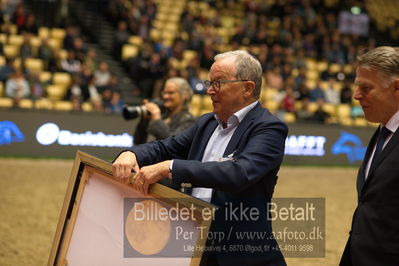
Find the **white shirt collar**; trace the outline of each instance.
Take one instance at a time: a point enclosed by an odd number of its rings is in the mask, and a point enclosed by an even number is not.
[[[254,102],[250,104],[239,110],[232,115],[227,119],[227,128],[231,127],[230,126],[239,124],[242,121],[249,111],[253,109],[258,102],[259,101],[254,101]],[[214,114],[215,118],[219,124],[219,126],[222,126],[223,123],[222,122],[216,114]]]
[[[384,126],[392,132],[396,132],[397,128],[398,130],[399,124],[399,111],[397,111],[388,121]]]

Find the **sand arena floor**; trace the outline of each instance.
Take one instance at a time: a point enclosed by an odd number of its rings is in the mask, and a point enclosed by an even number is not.
[[[73,164],[73,160],[14,159],[2,158],[0,164],[0,265],[45,265],[47,262],[63,201],[71,169]],[[326,199],[326,249],[325,258],[320,259],[310,258],[288,258],[287,263],[294,266],[333,265],[338,265],[347,237],[352,216],[356,203],[355,183],[357,168],[309,167],[284,167],[280,170],[278,183],[275,193],[275,197],[321,197]]]

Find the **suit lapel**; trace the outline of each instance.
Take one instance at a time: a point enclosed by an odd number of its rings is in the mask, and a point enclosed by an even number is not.
[[[371,165],[369,172],[368,179],[372,177],[372,175],[375,170],[381,163],[390,153],[397,144],[398,144],[399,140],[399,136],[398,132],[395,132],[380,154],[376,160],[373,165]]]
[[[233,153],[235,150],[239,141],[240,141],[241,137],[245,131],[256,117],[256,116],[259,111],[261,107],[259,103],[257,103],[254,108],[250,110],[238,126],[230,140],[224,152],[224,157],[225,157]]]
[[[370,167],[367,179],[363,182],[363,186],[361,186],[361,191],[360,189],[361,193],[367,185],[367,184],[371,182],[370,180],[374,178],[373,174],[375,170],[384,160],[390,153],[399,142],[399,133],[397,130],[393,135],[380,154],[380,155],[377,159]],[[373,142],[369,142],[374,144],[368,146],[372,146],[368,148],[368,149],[373,147],[376,141],[376,133],[373,137]],[[360,178],[364,180],[364,175],[363,173],[363,178]],[[369,154],[368,159],[370,155],[371,154]]]
[[[379,128],[377,128],[377,129],[374,133],[370,141],[369,142],[363,162],[359,170],[357,182],[357,187],[359,195],[365,183],[366,179],[366,170],[367,164],[370,159],[371,154],[376,141],[377,135],[378,137]]]

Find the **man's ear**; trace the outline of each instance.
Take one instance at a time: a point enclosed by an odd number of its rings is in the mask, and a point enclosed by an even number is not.
[[[395,92],[399,92],[399,78],[397,78],[394,80],[393,87]]]
[[[244,94],[247,96],[253,95],[253,94],[255,87],[255,82],[251,81],[246,81],[244,84]]]

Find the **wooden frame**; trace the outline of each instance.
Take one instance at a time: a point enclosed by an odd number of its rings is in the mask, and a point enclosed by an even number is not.
[[[204,247],[215,209],[213,205],[167,187],[158,183],[150,186],[149,195],[146,197],[133,188],[131,184],[125,184],[120,180],[112,177],[112,164],[82,152],[78,151],[75,160],[64,201],[48,263],[48,265],[75,265],[74,260],[82,264],[98,265],[98,261],[105,265],[111,261],[111,265],[188,265],[192,266],[199,265],[204,248],[195,248],[183,257],[173,258],[173,252],[165,257],[152,256],[143,253],[138,257],[126,257],[126,244],[121,245],[127,238],[125,229],[121,230],[114,227],[121,227],[120,222],[123,221],[123,228],[128,227],[126,214],[122,215],[115,210],[126,209],[126,195],[128,196],[140,194],[140,198],[147,198],[151,201],[158,201],[169,206],[184,206],[193,208],[192,216],[194,221],[190,228],[201,228],[201,234],[198,232],[194,233],[194,247]],[[113,241],[119,243],[111,248],[107,246],[109,241],[100,242],[102,233],[95,228],[105,228],[107,233],[114,236]],[[119,200],[114,201],[107,193],[99,193],[103,187],[115,194],[123,198],[123,203]],[[84,218],[89,214],[102,212],[104,216],[93,216],[95,220]],[[91,245],[101,245],[102,251],[97,249],[90,253]],[[207,209],[212,210],[211,214],[204,218],[204,213]],[[110,225],[107,221],[116,220],[117,226]],[[95,240],[89,240],[84,235],[95,236]],[[117,202],[118,205],[107,206],[109,202]],[[175,239],[169,236],[167,244]],[[123,235],[123,242],[121,238],[119,233]],[[95,191],[94,187],[101,188]],[[145,232],[143,228],[137,229]],[[131,179],[135,176],[132,174]],[[117,260],[112,260],[117,257]]]

